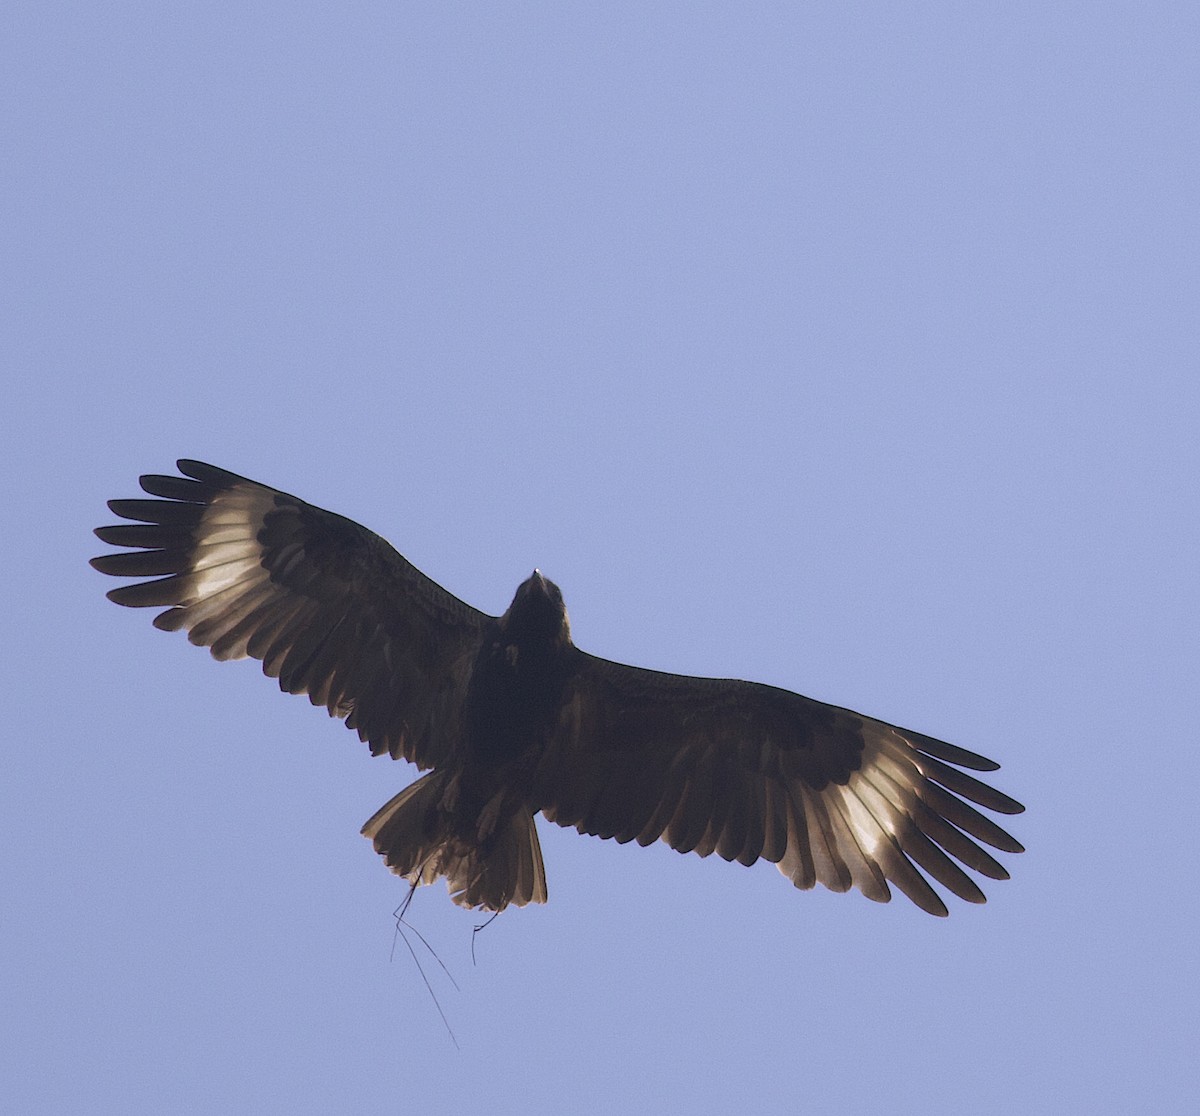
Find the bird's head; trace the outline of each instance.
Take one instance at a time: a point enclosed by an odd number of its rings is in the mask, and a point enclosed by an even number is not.
[[[561,591],[556,584],[544,577],[536,568],[530,577],[519,586],[512,601],[501,622],[509,639],[515,642],[545,641],[557,646],[564,646],[570,642],[570,626]]]

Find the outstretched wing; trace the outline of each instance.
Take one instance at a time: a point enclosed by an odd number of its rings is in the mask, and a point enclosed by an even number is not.
[[[1000,765],[964,749],[774,687],[740,681],[680,676],[621,665],[578,652],[577,668],[567,688],[557,728],[534,776],[534,804],[551,821],[605,838],[648,844],[660,838],[680,852],[714,853],[749,866],[760,858],[773,862],[798,888],[812,888],[817,881],[837,892],[854,887],[880,903],[890,900],[889,881],[926,912],[943,917],[948,913],[930,878],[969,902],[983,903],[986,897],[960,865],[993,879],[1008,879],[1008,873],[979,843],[1015,854],[1023,846],[966,801],[1003,814],[1021,813],[1022,805],[958,769],[992,771]]]
[[[181,476],[141,476],[141,488],[158,499],[110,500],[111,511],[137,523],[98,528],[95,533],[107,543],[134,549],[93,558],[92,565],[105,574],[155,578],[111,590],[107,596],[116,603],[136,607],[170,606],[153,620],[160,630],[186,630],[191,643],[209,647],[215,659],[257,658],[285,692],[304,694],[355,729],[374,754],[390,753],[426,768],[440,762],[455,730],[471,662],[488,617],[454,597],[414,567],[381,538],[351,520],[308,504],[293,496],[199,461],[179,460]]]

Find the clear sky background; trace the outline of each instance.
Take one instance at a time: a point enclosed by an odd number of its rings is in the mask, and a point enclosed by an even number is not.
[[[953,1113],[1195,1111],[1197,1102],[1197,447],[1200,8],[1193,3],[238,3],[18,3],[3,17],[3,407],[5,756],[0,796],[3,1094],[11,1112]],[[410,913],[462,988],[423,958],[461,1049],[455,1049],[390,919],[404,892],[357,830],[415,771],[380,758],[303,700],[281,697],[254,664],[222,664],[102,597],[112,582],[87,568],[105,505],[184,455],[207,459],[361,520],[464,600],[497,614],[535,564],[562,585],[580,646],[637,665],[773,682],[959,743],[1003,762],[994,783],[1029,806],[1011,828],[1029,847],[981,909],[958,902],[940,922],[907,904],[795,890],[776,872],[604,842],[541,824],[551,903],[505,914],[470,946],[475,917],[428,887]]]

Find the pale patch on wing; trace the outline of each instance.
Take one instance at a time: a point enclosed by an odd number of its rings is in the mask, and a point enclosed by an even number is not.
[[[863,717],[864,746],[861,763],[844,784],[832,783],[817,791],[797,781],[787,788],[791,808],[787,848],[777,867],[799,887],[808,888],[818,882],[838,892],[853,886],[875,901],[888,901],[892,883],[929,914],[946,915],[945,905],[929,883],[928,875],[967,901],[982,903],[985,896],[951,857],[995,879],[1008,875],[972,838],[1015,853],[1021,845],[962,799],[967,798],[1005,813],[1019,812],[1019,805],[998,792],[923,752],[894,727]]]
[[[239,484],[214,496],[195,527],[184,586],[175,606],[155,619],[155,625],[163,630],[187,630],[190,642],[210,648],[216,659],[231,660],[249,657],[251,639],[258,634],[269,613],[278,612],[281,603],[262,564],[263,549],[257,538],[266,516],[275,506],[274,492],[266,488]]]
[[[268,573],[261,565],[262,549],[256,537],[265,515],[273,505],[272,493],[262,490],[233,489],[216,496],[195,530],[196,548],[191,564],[194,571],[192,591],[182,605],[190,607],[245,581],[245,589],[269,579]],[[303,547],[297,548],[302,559]]]

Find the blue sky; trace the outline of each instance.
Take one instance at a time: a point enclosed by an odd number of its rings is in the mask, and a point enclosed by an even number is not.
[[[9,763],[0,787],[5,1090],[14,1111],[322,1113],[336,1111],[660,1113],[1193,1111],[1197,1098],[1196,828],[1198,221],[1197,10],[1193,4],[346,4],[68,5],[13,5],[2,40],[3,468],[8,484],[4,611]],[[222,664],[103,599],[106,579],[88,569],[105,503],[183,455],[207,459],[361,520],[465,601],[497,613],[535,565],[562,585],[579,645],[641,666],[772,682],[958,743],[1004,763],[994,782],[1029,806],[1011,828],[1028,847],[982,909],[956,902],[949,919],[789,885],[777,872],[599,841],[541,824],[551,903],[503,915],[479,939],[441,886],[420,891],[409,914],[461,985],[426,964],[461,1049],[452,1044],[389,918],[404,892],[357,830],[412,775],[244,664]]]

